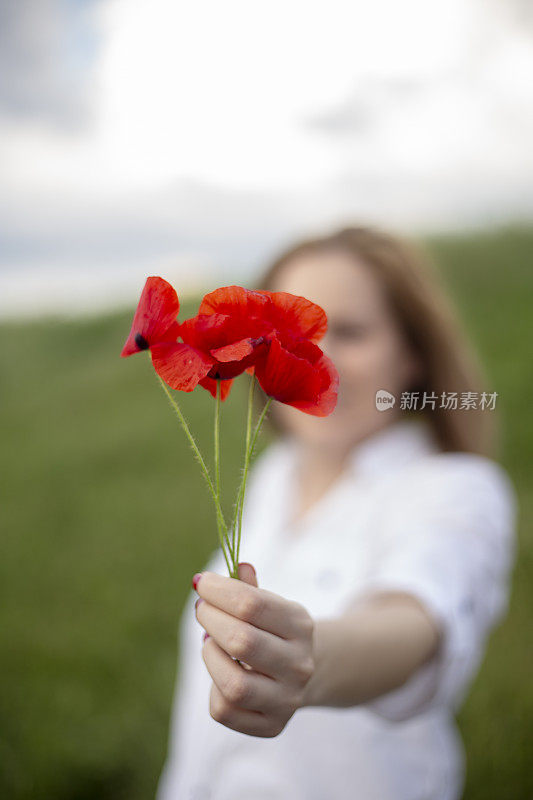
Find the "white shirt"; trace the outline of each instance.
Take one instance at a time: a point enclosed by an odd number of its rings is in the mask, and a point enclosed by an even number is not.
[[[348,708],[310,707],[299,709],[276,738],[254,737],[229,729],[212,719],[209,713],[210,676],[201,656],[203,629],[195,618],[196,592],[191,591],[181,620],[179,669],[173,708],[169,751],[156,800],[457,800],[462,794],[465,764],[463,746],[453,718],[479,668],[490,630],[506,613],[515,549],[515,494],[505,472],[491,459],[464,453],[439,453],[423,423],[403,420],[370,437],[353,450],[344,473],[297,524],[297,531],[288,527],[299,445],[290,438],[275,441],[256,460],[249,475],[239,560],[255,565],[259,586],[301,603],[316,618],[340,615],[347,605],[375,589],[404,589],[417,596],[443,626],[443,645],[433,658],[417,670],[405,684],[368,703]],[[223,555],[218,547],[205,569],[228,575]]]

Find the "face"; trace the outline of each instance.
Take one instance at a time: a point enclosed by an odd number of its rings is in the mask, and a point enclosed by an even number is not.
[[[328,330],[318,344],[325,354],[331,358],[339,373],[338,403],[332,414],[322,418],[309,415],[284,404],[276,403],[271,412],[289,432],[306,443],[333,450],[344,450],[397,420],[399,416],[399,397],[416,377],[419,366],[406,344],[386,301],[382,287],[368,266],[345,253],[333,250],[327,253],[295,257],[280,270],[272,289],[303,296],[321,306],[328,316]],[[376,409],[376,392],[383,388],[397,397],[395,408],[382,411]]]

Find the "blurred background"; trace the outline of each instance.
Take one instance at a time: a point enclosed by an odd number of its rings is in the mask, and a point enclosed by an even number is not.
[[[533,608],[533,447],[531,345],[533,278],[533,6],[529,0],[385,0],[271,1],[264,5],[237,0],[0,0],[0,347],[2,507],[0,578],[0,797],[16,800],[142,800],[153,797],[164,757],[176,663],[176,630],[191,578],[217,546],[214,517],[201,476],[147,358],[119,359],[146,275],[160,275],[173,283],[183,301],[183,318],[195,313],[202,293],[234,282],[252,287],[264,265],[294,238],[346,224],[375,223],[421,240],[431,252],[481,354],[503,417],[502,459],[518,491],[520,506],[519,548],[509,615],[491,638],[483,666],[458,719],[469,760],[465,799],[533,797],[533,712],[531,612]],[[245,398],[238,382],[223,409],[224,486],[229,510],[241,461]],[[213,399],[201,388],[179,400],[204,452],[210,455]]]

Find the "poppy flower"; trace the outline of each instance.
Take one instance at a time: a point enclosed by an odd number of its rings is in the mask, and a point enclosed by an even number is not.
[[[180,326],[176,319],[180,306],[178,296],[170,283],[158,276],[149,276],[146,281],[133,320],[130,332],[121,353],[121,358],[149,349],[154,367],[158,373],[172,388],[191,392],[201,379],[207,375],[213,364],[213,359],[195,347],[177,342]]]
[[[275,335],[271,340],[267,355],[255,365],[255,373],[261,387],[266,394],[283,403],[294,407],[311,415],[324,417],[332,413],[336,405],[339,380],[338,373],[333,363],[315,343],[304,339],[295,342],[289,347],[284,347]]]
[[[189,346],[209,359],[210,367],[206,375],[199,378],[198,383],[215,397],[217,396],[217,381],[221,381],[221,400],[227,399],[233,378],[245,371],[267,349],[264,337],[271,329],[271,325],[261,317],[260,310],[270,303],[262,294],[242,287],[232,286],[219,289],[205,296],[196,316],[183,322],[179,327],[178,336]],[[171,386],[180,381],[179,373],[183,366],[179,360],[170,358],[172,352],[167,345],[155,348],[153,360],[154,368]],[[210,305],[209,301],[214,295],[219,305]]]
[[[154,368],[192,446],[215,504],[218,534],[230,576],[238,579],[239,548],[248,468],[256,439],[272,399],[292,406],[308,414],[325,417],[333,411],[336,405],[339,376],[332,362],[321,350],[318,343],[327,330],[327,316],[321,307],[303,297],[283,292],[255,291],[236,286],[223,287],[205,295],[196,316],[179,323],[177,319],[180,307],[178,295],[168,282],[157,276],[150,276],[146,280],[121,357],[149,350]],[[220,408],[216,405],[214,437],[214,464],[216,480],[212,478],[193,435],[178,406],[166,387],[191,392],[198,384],[223,401],[227,397],[234,378],[245,371],[251,372],[269,398],[260,416],[252,436],[252,402],[254,382],[250,384],[247,419],[245,459],[231,527],[227,526],[220,499],[220,463],[219,450]]]
[[[255,291],[234,285],[220,288],[204,296],[197,315],[180,324],[177,320],[180,304],[176,292],[168,282],[159,277],[149,277],[142,292],[129,335],[121,354],[124,357],[146,349],[150,350],[153,366],[160,377],[172,388],[189,392],[199,384],[216,398],[219,381],[221,400],[227,398],[234,378],[243,372],[255,373],[263,390],[277,400],[294,406],[310,414],[326,417],[335,407],[338,376],[333,365],[316,344],[327,330],[327,317],[322,308],[303,297],[283,292]]]
[[[204,296],[198,314],[227,314],[246,323],[252,318],[260,319],[277,337],[282,344],[290,343],[303,338],[317,344],[327,331],[327,316],[321,307],[303,297],[284,292],[255,291],[232,285],[218,289]]]
[[[327,329],[327,316],[321,307],[303,297],[284,292],[252,291],[236,286],[228,286],[214,291],[205,296],[200,306],[199,313],[215,316],[221,313],[231,315],[236,321],[236,330],[242,324],[243,332],[255,319],[257,339],[247,338],[219,350],[210,352],[220,359],[234,357],[241,357],[240,366],[245,366],[247,372],[256,374],[260,385],[267,395],[312,415],[328,416],[336,406],[339,376],[332,362],[321,350],[316,343],[323,337]]]
[[[180,306],[178,297],[172,286],[162,278],[151,276],[147,280],[136,310],[130,332],[120,356],[125,357],[146,349],[150,350],[153,366],[157,373],[171,388],[189,392],[199,384],[217,397],[217,381],[221,381],[221,399],[225,400],[229,393],[233,378],[244,371],[255,359],[257,350],[263,343],[262,334],[270,330],[268,325],[252,315],[246,301],[248,294],[260,305],[267,302],[260,294],[239,288],[242,302],[240,313],[199,315],[180,324],[176,319]],[[177,342],[178,337],[184,341]]]
[[[130,332],[120,356],[125,357],[149,348],[153,344],[162,341],[176,340],[179,326],[176,320],[180,306],[178,296],[171,284],[159,277],[152,276],[147,278],[134,316]]]

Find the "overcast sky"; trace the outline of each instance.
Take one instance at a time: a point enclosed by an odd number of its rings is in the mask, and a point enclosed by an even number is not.
[[[80,308],[135,301],[147,274],[161,274],[182,288],[249,280],[292,236],[348,222],[375,222],[411,232],[483,226],[533,217],[533,14],[528,0],[401,0],[327,0],[269,0],[268,4],[237,0],[0,0],[0,235],[0,314],[27,313],[46,308]]]

